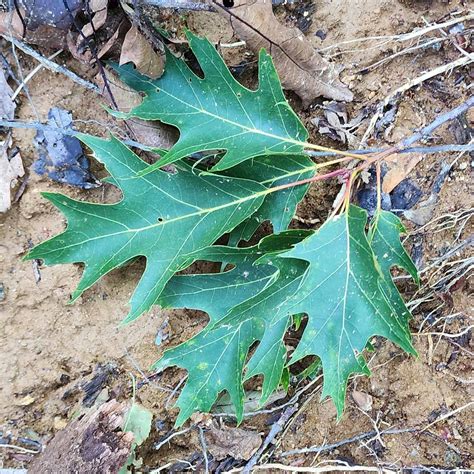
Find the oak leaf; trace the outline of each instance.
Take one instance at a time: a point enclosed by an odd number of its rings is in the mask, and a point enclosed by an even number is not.
[[[226,8],[224,0],[210,0],[211,4],[222,14],[228,18],[237,36],[246,42],[248,47],[257,53],[263,48],[271,55],[281,80],[283,88],[295,91],[306,106],[316,98],[320,96],[339,101],[352,101],[353,95],[350,91],[339,79],[340,67],[325,60],[314,48],[298,28],[290,28],[279,23],[272,11],[272,2],[265,0],[234,0],[232,8]]]

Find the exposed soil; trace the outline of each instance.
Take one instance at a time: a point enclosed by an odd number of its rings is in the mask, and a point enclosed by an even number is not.
[[[130,398],[130,372],[140,382],[136,398],[155,415],[151,437],[140,450],[144,471],[184,459],[203,468],[201,449],[196,431],[175,437],[157,453],[152,446],[172,428],[177,411],[172,408],[175,388],[185,374],[173,368],[144,381],[144,375],[163,350],[184,341],[202,328],[208,318],[200,312],[153,310],[129,327],[117,327],[126,312],[127,302],[144,268],[141,260],[110,273],[72,305],[66,304],[82,273],[79,264],[40,268],[41,281],[36,282],[32,263],[20,260],[29,247],[61,231],[65,225],[60,213],[41,197],[40,191],[62,192],[75,198],[112,203],[119,195],[109,184],[90,192],[53,183],[31,171],[25,193],[5,216],[0,216],[0,281],[5,287],[5,298],[0,303],[0,374],[0,431],[46,443],[84,408],[84,384],[99,373],[106,373],[96,404],[113,397],[122,400]],[[419,358],[406,356],[400,349],[383,340],[375,339],[376,352],[369,355],[372,378],[355,377],[348,386],[347,409],[338,423],[332,402],[319,402],[319,390],[311,391],[287,430],[275,447],[271,461],[309,467],[325,460],[340,460],[361,465],[428,466],[474,468],[472,453],[472,406],[434,425],[422,434],[404,433],[369,438],[369,443],[354,442],[326,452],[281,456],[284,451],[336,442],[375,429],[425,427],[441,416],[464,406],[472,400],[472,345],[470,328],[473,315],[470,282],[466,278],[448,295],[437,292],[415,309],[411,326]],[[357,38],[406,33],[423,24],[422,19],[437,21],[456,11],[464,11],[463,2],[459,1],[322,0],[317,2],[307,34],[317,49]],[[354,51],[333,57],[347,66],[342,77],[356,95],[348,110],[352,118],[362,106],[378,103],[392,91],[424,72],[459,58],[459,53],[447,40],[440,49],[421,49],[394,59],[364,75],[356,71],[401,48],[392,42],[379,49],[366,50],[363,42],[350,45]],[[28,83],[35,110],[23,95],[15,117],[25,120],[45,119],[52,105],[72,111],[79,129],[102,136],[116,124],[101,106],[102,100],[59,75],[42,70]],[[468,97],[469,70],[459,69],[403,94],[393,126],[371,146],[392,144]],[[422,253],[417,263],[423,267],[469,236],[473,225],[447,217],[452,226],[440,231],[434,223],[421,230],[407,220],[409,249],[421,243]],[[454,165],[441,190],[432,220],[470,207],[472,193],[470,156],[462,156]],[[340,186],[335,181],[313,186],[298,210],[298,226],[317,228],[330,212]],[[183,24],[212,40],[230,43],[237,40],[224,22],[211,13],[192,13],[179,19],[168,16],[165,27],[175,28],[180,37]],[[423,192],[422,200],[428,198],[442,161],[451,162],[457,155],[426,155],[409,176]],[[242,76],[250,85],[255,83],[255,57],[241,48],[221,48],[228,65],[236,66],[244,61],[251,63]],[[344,146],[318,134],[311,120],[322,112],[316,105],[303,111],[297,97],[288,96],[309,129],[313,142],[338,147]],[[20,149],[26,169],[35,159],[32,131],[14,130],[13,141]],[[279,411],[247,418],[241,427],[266,434],[278,417]],[[27,467],[33,455],[4,449],[0,451],[0,466]],[[473,123],[472,113],[463,124],[446,126],[437,131],[435,143],[455,143],[466,123]],[[402,283],[406,298],[426,296],[437,276],[426,272],[419,294],[413,285]],[[279,20],[293,25],[305,14],[294,7],[277,7]],[[354,389],[372,396],[372,407],[364,412],[350,396]],[[24,76],[36,66],[30,58],[19,54]],[[164,328],[164,341],[157,347],[155,339],[159,327]],[[86,75],[85,69],[64,56],[70,67]],[[469,256],[469,245],[455,257],[459,261]],[[455,338],[440,336],[442,332],[463,335]],[[232,419],[223,419],[223,424],[234,426]],[[290,388],[290,395],[306,383]],[[356,133],[360,140],[367,125]],[[185,470],[185,464],[177,464],[175,470]],[[249,385],[255,390],[259,381]]]

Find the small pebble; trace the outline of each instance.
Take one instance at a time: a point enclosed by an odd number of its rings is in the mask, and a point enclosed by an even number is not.
[[[315,34],[315,36],[316,36],[322,40],[324,40],[327,36],[327,34],[322,30],[317,30]]]
[[[57,416],[55,418],[54,416],[53,426],[56,431],[58,431],[64,429],[67,425],[67,421],[61,417]]]

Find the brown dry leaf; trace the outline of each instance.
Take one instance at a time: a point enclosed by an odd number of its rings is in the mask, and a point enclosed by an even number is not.
[[[20,16],[16,10],[12,12],[0,12],[0,34],[3,35],[11,35],[17,38],[21,38],[23,36],[24,32],[23,24],[21,20]],[[19,9],[20,13],[24,16],[24,9]]]
[[[87,23],[82,29],[82,34],[87,38],[89,37],[102,26],[104,25],[107,19],[107,15],[108,13],[107,9],[103,9],[95,13],[90,23]]]
[[[421,154],[412,153],[408,154],[400,154],[390,157],[385,160],[388,170],[384,177],[382,185],[382,191],[385,193],[389,193],[404,179],[408,176],[422,158]]]
[[[20,8],[14,10],[9,12],[0,13],[0,34],[9,34],[27,43],[31,43],[50,48],[64,48],[66,44],[66,33],[73,24],[75,16],[83,7],[83,0],[68,0],[67,10],[62,1],[51,2],[50,0],[38,0],[36,1],[26,1],[20,2]]]
[[[209,451],[216,460],[221,460],[230,456],[238,460],[249,460],[258,449],[262,441],[261,436],[258,432],[238,428],[218,427],[214,423],[206,433],[206,438]]]
[[[107,41],[98,51],[97,56],[99,59],[106,55],[117,43],[118,38],[122,36],[127,25],[127,21],[122,21],[119,25],[116,30],[113,34]]]
[[[0,213],[4,213],[10,208],[12,199],[12,190],[17,186],[18,182],[17,178],[24,176],[24,170],[22,160],[20,153],[16,153],[10,160],[7,153],[8,146],[7,141],[2,144],[0,142]]]
[[[90,0],[89,3],[89,7],[92,12],[97,12],[101,10],[106,9],[108,4],[108,0]]]
[[[150,43],[139,31],[135,26],[132,26],[126,35],[123,44],[119,63],[122,65],[131,61],[136,67],[139,72],[153,79],[159,78],[162,74],[164,69],[164,59],[163,55],[159,54],[155,51]]]
[[[248,47],[257,53],[264,47],[271,55],[281,79],[283,88],[295,91],[303,101],[304,107],[320,96],[340,101],[349,101],[353,100],[353,95],[347,87],[339,81],[340,67],[328,62],[320,56],[299,29],[284,26],[278,22],[272,11],[272,2],[268,0],[235,0],[232,8],[218,8],[223,6],[223,0],[206,0],[222,14],[229,19],[234,31],[239,38],[246,41]]]

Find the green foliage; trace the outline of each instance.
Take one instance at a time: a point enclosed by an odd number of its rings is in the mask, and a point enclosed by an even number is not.
[[[352,205],[347,213],[327,221],[318,231],[297,244],[290,250],[261,257],[259,266],[265,264],[275,266],[278,270],[276,277],[262,291],[242,302],[232,301],[232,307],[224,317],[214,318],[210,309],[194,304],[190,307],[207,311],[211,319],[209,326],[194,338],[165,353],[155,368],[177,365],[189,371],[188,382],[177,403],[181,409],[178,424],[196,410],[209,410],[221,390],[225,388],[236,406],[238,420],[242,415],[243,391],[238,374],[242,374],[247,348],[257,340],[262,341],[246,365],[245,380],[261,373],[264,377],[262,404],[279,385],[287,360],[283,337],[292,320],[291,315],[308,314],[308,320],[304,333],[289,362],[293,363],[307,356],[316,355],[321,360],[324,376],[323,397],[329,396],[334,400],[340,416],[343,409],[347,380],[352,373],[370,374],[362,354],[371,336],[379,335],[391,340],[408,352],[414,354],[405,313],[397,314],[401,298],[395,286],[393,294],[386,291],[386,275],[380,272],[380,264],[376,265],[376,256],[369,243],[365,230],[367,219],[365,211]],[[379,239],[398,251],[401,246],[398,233],[393,233],[393,227],[378,226]],[[221,377],[227,373],[228,379]]]
[[[262,50],[259,56],[259,87],[255,92],[245,88],[234,79],[220,56],[210,42],[187,32],[187,37],[191,48],[197,58],[204,77],[200,78],[182,60],[178,59],[168,50],[166,56],[166,70],[161,78],[153,80],[139,74],[132,65],[114,66],[123,81],[132,88],[145,94],[143,102],[127,114],[114,114],[123,118],[135,116],[147,120],[157,120],[176,126],[180,131],[180,138],[166,156],[150,167],[147,172],[200,151],[225,150],[225,154],[213,170],[227,169],[253,157],[271,154],[302,154],[307,136],[307,132],[297,116],[290,107],[282,91],[279,79],[270,56]]]
[[[162,294],[159,303],[166,307],[199,309],[208,313],[211,322],[206,328],[194,337],[182,344],[166,352],[163,358],[153,368],[158,370],[171,365],[175,365],[187,369],[189,374],[187,382],[177,402],[181,410],[176,423],[181,425],[194,411],[209,411],[221,391],[226,390],[236,408],[237,418],[242,419],[244,393],[242,383],[242,374],[249,348],[254,342],[259,341],[267,330],[280,336],[280,343],[276,345],[273,338],[267,336],[265,344],[262,340],[259,348],[264,349],[264,355],[258,350],[247,366],[248,378],[252,376],[250,367],[258,367],[259,363],[276,365],[270,377],[273,389],[278,386],[285,361],[284,356],[286,352],[283,345],[282,337],[288,325],[288,318],[280,322],[274,327],[267,328],[268,315],[259,314],[254,317],[250,312],[242,312],[241,317],[235,319],[229,324],[221,324],[221,320],[232,309],[256,296],[277,277],[278,269],[270,263],[256,264],[262,255],[276,254],[304,238],[308,232],[298,231],[289,231],[276,236],[270,236],[264,239],[255,247],[241,249],[225,247],[213,247],[200,256],[211,261],[229,261],[235,265],[233,269],[223,273],[175,276]],[[263,397],[262,404],[270,394],[272,390]]]
[[[251,159],[226,171],[224,175],[254,180],[269,188],[295,182],[313,177],[316,173],[312,161],[306,156],[286,156],[284,161],[277,156],[267,156]],[[265,221],[271,221],[275,234],[287,229],[296,211],[296,207],[306,194],[309,184],[289,188],[266,195],[262,204],[256,212],[233,230],[230,236],[229,245],[237,244],[242,240],[248,241],[253,235],[257,228]]]
[[[133,466],[136,468],[141,466],[141,460],[137,460],[136,455],[136,448],[142,444],[149,436],[151,429],[152,419],[153,417],[151,412],[140,405],[133,400],[130,408],[126,416],[126,420],[122,430],[125,432],[132,432],[134,437],[130,454],[125,465],[120,469],[119,474],[125,474],[129,472],[128,467]]]
[[[183,424],[196,410],[209,411],[221,392],[227,392],[239,421],[243,418],[244,402],[243,382],[257,375],[263,375],[261,401],[262,405],[281,384],[285,389],[290,381],[290,365],[308,356],[316,356],[313,364],[301,375],[314,377],[322,367],[324,378],[323,397],[330,396],[342,414],[348,377],[354,373],[370,374],[362,352],[371,348],[370,340],[375,334],[391,340],[407,352],[414,354],[408,324],[410,314],[391,277],[392,266],[406,269],[417,282],[417,271],[399,240],[404,227],[395,215],[379,210],[367,229],[367,216],[364,210],[350,204],[342,214],[331,218],[315,232],[286,230],[309,185],[298,182],[315,176],[316,168],[308,157],[302,154],[306,131],[286,101],[269,56],[262,52],[259,61],[259,90],[250,92],[235,81],[211,43],[187,34],[205,78],[198,78],[185,63],[168,52],[167,71],[156,82],[139,75],[130,65],[118,68],[122,78],[132,87],[146,94],[144,101],[128,115],[170,123],[180,129],[180,139],[157,165],[149,166],[119,141],[80,136],[111,175],[107,180],[123,191],[120,202],[105,205],[73,200],[60,194],[45,193],[45,197],[61,210],[69,222],[65,231],[34,248],[26,258],[43,259],[46,264],[83,262],[84,274],[72,296],[73,300],[107,273],[139,256],[146,258],[146,268],[130,301],[130,311],[124,322],[132,321],[156,304],[171,308],[192,308],[208,313],[209,324],[194,337],[169,350],[154,364],[155,370],[177,365],[189,373],[176,405],[181,409],[176,424]],[[217,150],[226,151],[210,172],[202,162],[190,167],[189,154]],[[236,247],[241,240],[249,240],[263,221],[271,221],[275,233],[261,239],[258,244],[243,248]],[[221,272],[202,274],[177,274],[198,260],[220,263]],[[284,340],[288,329],[305,324],[301,339],[289,358]],[[177,172],[169,174],[158,167],[173,162]],[[226,233],[230,238],[227,246],[215,244]]]
[[[42,194],[64,213],[68,221],[68,226],[65,232],[35,247],[28,255],[29,259],[40,258],[47,264],[83,262],[85,266],[83,276],[72,296],[73,301],[105,274],[138,256],[146,256],[147,262],[145,271],[130,301],[131,309],[125,321],[129,322],[135,319],[154,304],[168,281],[175,273],[188,266],[196,259],[193,253],[210,245],[256,211],[263,201],[265,188],[253,181],[212,176],[197,176],[183,163],[178,173],[172,174],[157,170],[152,174],[142,177],[136,175],[148,166],[119,141],[113,138],[109,142],[94,137],[82,136],[81,140],[94,150],[94,155],[110,172],[114,182],[122,191],[123,199],[116,204],[106,205],[76,201],[60,194],[46,193]]]

